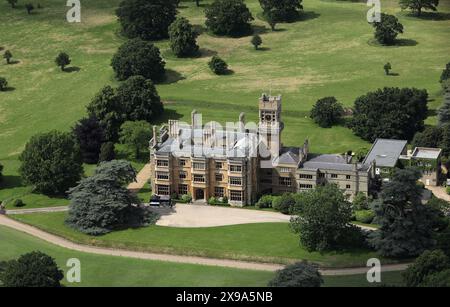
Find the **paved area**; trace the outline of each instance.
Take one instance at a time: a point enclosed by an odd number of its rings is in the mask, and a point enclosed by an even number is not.
[[[222,226],[255,223],[282,222],[289,222],[290,216],[284,215],[280,213],[246,209],[239,208],[219,207],[205,205],[191,204],[178,204],[172,208],[152,208],[151,210],[159,213],[161,216],[157,224],[161,226],[182,227],[188,227],[192,228]]]
[[[256,270],[271,271],[275,271],[284,267],[280,264],[261,263],[211,258],[162,254],[153,253],[137,252],[124,250],[103,248],[96,247],[78,244],[57,236],[48,233],[31,226],[13,220],[3,215],[0,215],[0,225],[8,227],[28,234],[53,244],[64,248],[81,252],[103,255],[125,257],[141,259],[193,264],[228,267],[232,268]],[[320,270],[323,275],[342,275],[365,274],[369,268],[362,267],[360,268],[326,269]],[[404,270],[408,264],[396,264],[394,265],[385,265],[381,268],[383,272]]]
[[[441,186],[427,186],[426,188],[432,192],[436,197],[450,202],[450,195],[447,194],[445,188]]]
[[[150,164],[146,164],[137,175],[136,178],[136,182],[134,182],[128,185],[128,189],[132,191],[137,193],[141,189],[143,188],[150,178],[151,170]]]
[[[6,210],[6,214],[9,215],[25,214],[36,213],[40,213],[59,212],[63,212],[68,211],[68,206],[60,206],[58,207],[50,207],[40,208],[22,209],[10,210]]]

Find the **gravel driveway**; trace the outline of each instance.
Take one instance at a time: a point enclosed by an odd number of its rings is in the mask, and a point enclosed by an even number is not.
[[[156,225],[176,227],[188,227],[192,228],[201,227],[208,227],[255,223],[280,222],[289,222],[290,216],[279,213],[238,208],[220,207],[192,204],[178,204],[172,208],[152,208],[151,210],[160,214],[161,217]]]

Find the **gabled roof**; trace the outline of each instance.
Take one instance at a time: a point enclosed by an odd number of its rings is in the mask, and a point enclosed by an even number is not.
[[[407,140],[382,139],[377,139],[366,157],[363,162],[363,164],[371,164],[374,160],[378,167],[395,167],[400,156],[401,156],[407,145]]]

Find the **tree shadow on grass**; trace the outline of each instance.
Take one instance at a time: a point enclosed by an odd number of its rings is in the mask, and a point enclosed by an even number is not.
[[[0,183],[0,188],[3,189],[8,189],[20,187],[24,187],[26,185],[24,185],[20,176],[3,175],[2,180]]]
[[[160,84],[171,84],[176,83],[181,80],[183,80],[186,78],[179,73],[175,71],[170,69],[166,69],[166,71],[164,79],[160,82],[157,83]]]
[[[8,86],[1,91],[0,90],[0,94],[2,92],[11,92],[16,90],[16,88],[14,87]]]
[[[391,76],[396,77],[394,76],[399,76],[399,73],[391,72],[390,71],[387,75],[387,76]]]
[[[205,48],[200,48],[199,52],[198,53],[197,58],[207,58],[212,57],[218,54],[218,52],[217,51]]]
[[[170,108],[170,104],[166,104],[165,106],[164,113],[157,119],[153,122],[153,124],[158,125],[167,124],[167,123],[170,119],[174,120],[178,120],[182,118],[183,116],[184,115],[180,114],[175,110]]]
[[[397,46],[414,46],[418,45],[418,42],[416,40],[410,39],[397,39],[394,45]]]
[[[254,51],[258,51],[265,52],[263,51],[268,51],[272,50],[268,47],[258,47],[258,49]]]
[[[69,73],[78,72],[82,69],[81,68],[74,66],[70,67],[68,67],[64,69],[64,72]]]
[[[313,11],[306,11],[302,13],[301,13],[299,17],[295,20],[292,22],[301,21],[306,21],[316,19],[320,17],[322,15]]]
[[[18,60],[10,60],[10,62],[5,65],[16,65],[20,63],[20,61]]]
[[[410,13],[406,14],[407,17],[420,19],[424,20],[439,21],[445,21],[450,20],[450,13],[448,12],[422,12],[420,16],[415,15],[414,13]]]

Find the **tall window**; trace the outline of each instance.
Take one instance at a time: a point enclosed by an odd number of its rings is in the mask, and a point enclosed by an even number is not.
[[[180,171],[179,176],[180,180],[181,178],[182,180],[187,178],[187,173],[184,171]]]
[[[186,160],[182,159],[180,160],[179,161],[179,166],[184,167],[186,164]]]
[[[221,162],[217,162],[215,163],[216,169],[222,169],[223,167],[223,163]]]
[[[206,179],[205,181],[205,176],[203,175],[194,174],[194,182],[203,183],[205,183]]]
[[[206,170],[205,163],[199,162],[194,162],[193,165],[194,170],[205,170],[205,168]]]
[[[243,200],[242,193],[241,191],[235,191],[231,190],[230,193],[230,200],[233,201],[241,201]]]
[[[346,175],[346,179],[349,180],[351,179],[351,175]]]
[[[156,176],[158,180],[169,180],[169,173],[167,172],[157,172],[157,176]]]
[[[242,178],[238,177],[229,177],[229,181],[230,185],[238,186],[242,186]]]
[[[215,192],[214,190],[215,197],[224,197],[224,188],[222,187],[215,187]]]
[[[188,186],[184,184],[182,184],[178,186],[178,194],[181,195],[187,195],[188,193]]]
[[[157,166],[160,167],[168,167],[169,163],[168,160],[159,160],[158,158],[157,162]]]
[[[336,174],[331,174],[331,178],[335,178],[334,179],[338,178],[338,175]]]
[[[230,165],[230,172],[242,172],[242,166],[238,165]]]
[[[157,187],[157,195],[170,195],[170,189],[168,185],[159,185],[155,186]]]
[[[218,182],[222,182],[223,180],[223,175],[221,174],[215,174],[215,180]]]
[[[279,183],[281,186],[285,186],[288,187],[292,186],[292,181],[290,177],[279,177]]]

